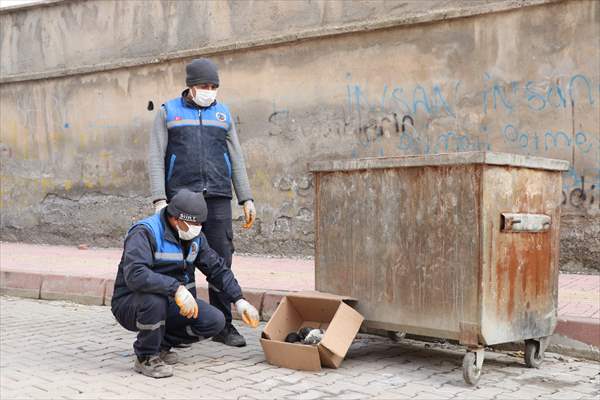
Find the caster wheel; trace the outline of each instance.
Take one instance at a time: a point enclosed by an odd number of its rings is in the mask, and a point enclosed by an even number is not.
[[[463,377],[466,383],[471,385],[475,385],[479,381],[481,374],[481,369],[477,367],[476,357],[475,353],[471,352],[467,352],[463,359]]]
[[[542,363],[544,358],[543,354],[540,354],[540,343],[534,340],[525,340],[525,363],[527,367],[532,368],[539,368]]]

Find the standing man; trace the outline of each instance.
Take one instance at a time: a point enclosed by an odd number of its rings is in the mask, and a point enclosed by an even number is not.
[[[116,277],[111,305],[111,311],[119,323],[128,330],[138,332],[134,347],[136,358],[133,370],[156,379],[173,375],[171,364],[177,363],[177,354],[169,350],[173,346],[192,343],[218,334],[225,325],[225,319],[222,312],[201,300],[196,299],[195,268],[200,269],[209,283],[218,289],[228,303],[234,302],[237,310],[248,325],[256,327],[259,321],[258,311],[243,298],[242,291],[231,270],[217,253],[210,248],[205,237],[201,232],[202,225],[207,215],[207,208],[203,195],[183,188],[174,196],[166,209],[133,225],[125,240],[123,253]]]
[[[243,206],[245,217],[245,228],[251,228],[256,214],[243,156],[232,117],[227,107],[216,101],[219,78],[216,65],[210,59],[202,58],[194,60],[186,66],[186,88],[180,96],[163,104],[156,117],[151,134],[149,153],[149,173],[152,198],[157,213],[168,204],[176,193],[184,188],[203,194],[208,208],[208,217],[203,227],[208,243],[225,261],[227,267],[231,269],[232,255],[234,251],[231,204],[233,183],[239,204]],[[225,328],[213,340],[232,346],[242,347],[247,343],[231,323],[232,317],[229,300],[212,284],[209,288],[210,304],[222,311],[226,320]]]

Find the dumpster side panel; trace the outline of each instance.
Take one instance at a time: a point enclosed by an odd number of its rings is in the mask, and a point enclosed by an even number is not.
[[[483,195],[482,242],[483,258],[482,281],[482,334],[485,345],[548,336],[553,333],[557,316],[559,229],[560,222],[561,176],[559,172],[521,168],[484,166]],[[529,231],[511,231],[509,222],[503,222],[502,213],[520,213],[522,222],[532,214],[542,214],[550,217],[550,226],[544,229],[532,224]]]
[[[467,327],[471,333],[478,328],[479,317],[478,292],[480,251],[479,230],[481,165],[375,169],[317,173],[317,196],[316,290],[350,296],[358,299],[357,308],[369,325],[426,335],[460,339],[462,327]]]

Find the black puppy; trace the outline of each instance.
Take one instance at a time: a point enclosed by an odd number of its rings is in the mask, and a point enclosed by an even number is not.
[[[300,342],[301,340],[299,336],[296,332],[292,332],[288,334],[285,339],[285,342],[292,343]]]
[[[286,342],[291,343],[295,343],[304,341],[304,340],[311,330],[315,329],[314,328],[308,327],[303,327],[305,328],[301,328],[298,332],[291,332],[286,336],[285,341]]]
[[[308,327],[303,327],[305,328],[301,328],[298,332],[298,334],[300,338],[300,340],[304,340],[311,330],[315,329],[314,328]]]

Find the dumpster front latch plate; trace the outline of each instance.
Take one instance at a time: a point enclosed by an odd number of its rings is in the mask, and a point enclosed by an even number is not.
[[[541,214],[517,213],[501,213],[501,223],[500,227],[502,232],[545,232],[549,230],[551,225],[551,217],[547,215]]]

